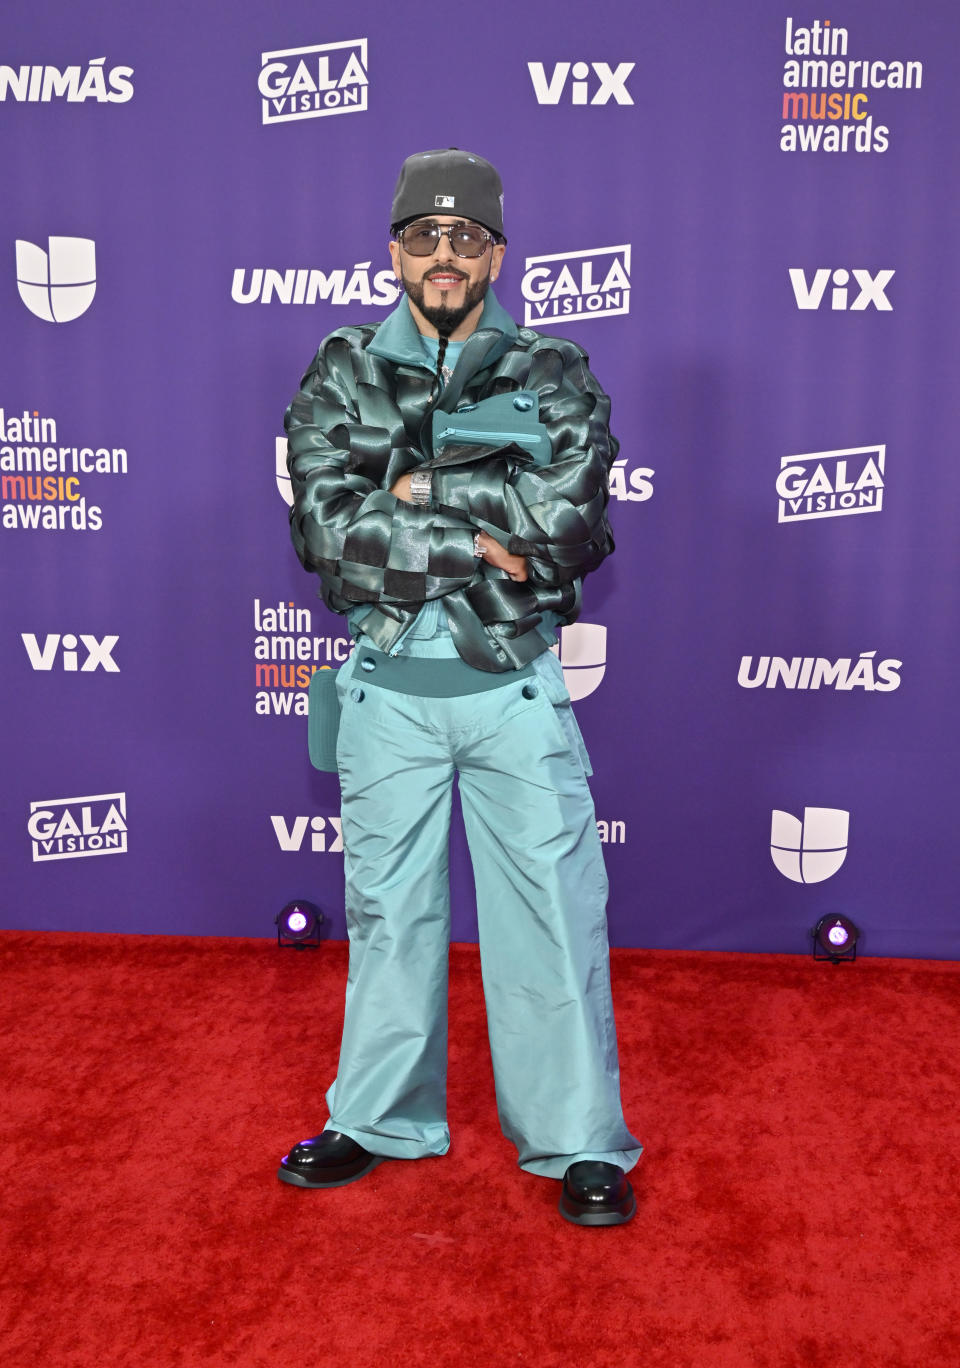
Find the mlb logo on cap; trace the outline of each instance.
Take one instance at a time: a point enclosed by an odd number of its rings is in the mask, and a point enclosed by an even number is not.
[[[455,206],[455,197],[451,195],[437,195],[435,198],[435,207],[445,209],[453,209]]]

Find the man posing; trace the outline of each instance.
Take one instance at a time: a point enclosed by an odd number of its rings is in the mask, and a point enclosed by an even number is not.
[[[578,1225],[622,1225],[636,1207],[626,1175],[641,1153],[622,1116],[605,917],[606,879],[588,784],[589,764],[551,646],[557,628],[579,614],[581,579],[614,548],[605,514],[615,443],[608,430],[609,403],[576,344],[517,327],[491,292],[505,253],[500,176],[488,162],[456,148],[415,154],[402,167],[392,202],[390,256],[406,295],[382,324],[340,328],[324,341],[287,413],[293,544],[305,568],[319,573],[325,603],[348,618],[357,647],[336,681],[342,707],[338,746],[350,962],[338,1073],[326,1096],[330,1117],[322,1134],[295,1145],[280,1163],[279,1179],[305,1188],[353,1182],[384,1161],[446,1153],[447,967],[449,936],[448,841],[453,777],[456,773],[476,884],[480,953],[500,1122],[526,1171],[561,1180],[560,1212]]]

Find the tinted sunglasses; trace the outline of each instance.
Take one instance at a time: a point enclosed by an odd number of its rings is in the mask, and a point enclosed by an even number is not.
[[[493,235],[478,224],[463,221],[447,226],[428,219],[421,219],[408,225],[397,232],[397,239],[410,255],[424,257],[432,255],[437,249],[443,236],[447,236],[452,251],[460,258],[478,258],[484,254],[489,243],[493,241]]]

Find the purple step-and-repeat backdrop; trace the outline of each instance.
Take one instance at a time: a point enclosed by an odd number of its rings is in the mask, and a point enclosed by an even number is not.
[[[497,293],[519,322],[578,340],[611,396],[621,455],[610,480],[617,553],[585,586],[585,614],[558,647],[596,771],[593,788],[611,882],[610,933],[615,945],[808,952],[810,927],[825,912],[852,915],[873,955],[958,956],[957,728],[958,614],[958,193],[953,148],[960,125],[956,6],[849,0],[825,14],[764,0],[601,2],[588,11],[542,0],[463,13],[236,1],[186,7],[61,3],[7,5],[0,26],[0,236],[2,556],[3,924],[10,927],[270,936],[276,911],[294,895],[314,898],[344,935],[337,779],[308,768],[304,690],[312,671],[342,662],[349,646],[343,622],[322,608],[289,543],[281,415],[322,336],[339,325],[383,318],[397,297],[385,247],[392,184],[405,154],[450,143],[487,155],[503,173],[509,249]],[[454,835],[454,936],[474,938],[469,861]]]

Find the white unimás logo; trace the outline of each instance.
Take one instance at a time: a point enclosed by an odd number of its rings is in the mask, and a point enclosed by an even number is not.
[[[805,884],[822,882],[837,872],[844,862],[848,846],[849,813],[843,810],[806,806],[802,821],[786,811],[773,810],[771,830],[771,855],[778,870],[792,881]]]
[[[650,499],[653,494],[652,478],[655,473],[653,468],[639,466],[628,471],[626,457],[616,460],[610,472],[609,483],[610,496],[620,501],[640,502]]]
[[[865,447],[781,457],[781,468],[775,485],[779,498],[778,521],[782,523],[881,511],[883,502],[885,459],[885,445]]]
[[[521,289],[525,304],[525,326],[533,326],[559,319],[570,321],[629,313],[631,245],[626,245],[561,253],[527,258]]]
[[[262,123],[269,124],[366,110],[368,82],[367,57],[367,38],[262,53],[258,87],[262,100]]]
[[[527,65],[537,102],[542,105],[558,105],[562,98],[577,106],[606,105],[612,98],[618,105],[633,105],[633,100],[626,87],[626,82],[635,66],[634,62],[621,62],[614,68],[606,62],[560,62],[554,64],[548,77],[544,63],[528,61]]]
[[[124,792],[67,799],[31,802],[28,829],[35,862],[124,853],[127,849],[126,797]]]
[[[343,853],[341,818],[337,816],[295,816],[289,824],[283,815],[272,815],[270,819],[280,848],[283,852],[297,852],[304,848],[304,842],[309,829],[310,835],[309,849],[314,852],[329,853]]]
[[[400,287],[392,271],[384,269],[371,274],[372,261],[355,264],[352,269],[342,268],[326,271],[310,268],[238,268],[234,270],[231,291],[232,301],[242,304],[275,302],[283,304],[314,305],[321,301],[336,305],[394,305],[399,297]]]
[[[561,628],[558,645],[552,648],[559,658],[563,669],[564,681],[572,701],[585,698],[598,688],[605,674],[607,627],[598,624],[577,623]]]
[[[832,281],[830,296],[830,309],[837,311],[864,311],[871,307],[879,311],[892,311],[893,307],[885,292],[895,273],[893,269],[880,270],[875,275],[866,269],[828,268],[817,268],[809,282],[804,268],[789,268],[789,276],[797,307],[801,310],[818,310],[825,299],[828,284]]]
[[[33,634],[22,633],[21,637],[31,665],[34,671],[51,671],[57,666],[65,672],[79,672],[89,673],[101,669],[107,672],[119,672],[119,667],[113,658],[112,653],[119,639],[118,635],[109,635],[101,638],[88,634],[48,634],[43,637],[42,646],[39,638]],[[80,648],[81,644],[83,649],[82,664]]]
[[[0,101],[11,99],[18,102],[45,103],[61,99],[71,103],[88,101],[120,103],[129,101],[133,95],[133,67],[121,66],[105,69],[106,57],[91,59],[86,66],[74,65],[61,68],[50,65],[22,65],[16,68],[0,64]]]
[[[90,307],[96,291],[95,242],[85,238],[50,236],[47,251],[24,239],[16,241],[16,260],[18,287],[21,298],[33,314],[46,321],[61,323],[76,319]]]
[[[829,658],[801,657],[742,656],[738,675],[738,684],[745,688],[765,687],[771,689],[779,686],[787,689],[816,690],[827,688],[849,692],[857,688],[873,692],[891,692],[899,688],[901,682],[899,672],[904,662],[896,659],[875,660],[877,651],[861,652],[860,657],[842,658],[832,662]]]

